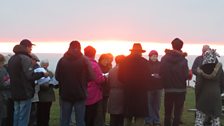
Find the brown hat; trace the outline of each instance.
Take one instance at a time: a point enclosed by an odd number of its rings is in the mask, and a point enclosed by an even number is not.
[[[30,47],[36,44],[32,44],[30,40],[27,39],[23,39],[20,43],[20,45],[22,45],[26,47]]]
[[[134,43],[133,46],[133,48],[129,50],[131,51],[138,52],[142,52],[142,53],[146,52],[146,51],[142,49],[142,47],[140,43]]]

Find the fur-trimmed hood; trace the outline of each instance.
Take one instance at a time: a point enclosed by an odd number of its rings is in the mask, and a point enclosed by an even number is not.
[[[212,72],[209,74],[205,73],[202,69],[198,67],[197,70],[197,72],[200,76],[201,74],[204,78],[208,79],[212,79],[215,78],[218,73],[219,69],[223,66],[222,65],[221,63],[217,63],[214,68],[213,72]]]
[[[188,55],[186,52],[184,52],[177,50],[165,49],[164,53],[165,52],[167,54],[174,54],[179,55],[185,57]]]
[[[165,51],[166,55],[165,54],[164,59],[166,59],[166,61],[171,63],[174,64],[175,64],[184,60],[187,55],[188,54],[181,51],[175,50],[166,49]]]

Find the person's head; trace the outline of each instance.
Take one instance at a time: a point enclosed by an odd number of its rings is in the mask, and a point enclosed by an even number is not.
[[[125,57],[124,55],[118,55],[115,57],[115,61],[117,65],[121,63],[122,62],[124,62],[122,61],[126,58]]]
[[[1,54],[0,55],[0,66],[1,68],[4,64],[5,62],[5,56]]]
[[[142,53],[146,52],[146,51],[142,49],[142,47],[140,43],[134,43],[132,49],[130,49],[131,53],[131,54],[135,55],[139,55],[142,56]]]
[[[44,59],[43,61],[42,59],[40,63],[41,67],[42,67],[46,69],[48,68],[49,64],[49,63],[48,59]]]
[[[150,60],[156,62],[154,61],[158,61],[158,52],[155,50],[151,50],[148,55]]]
[[[40,61],[38,57],[33,53],[31,53],[32,64],[34,65],[38,64],[36,63]]]
[[[203,60],[202,65],[209,64],[217,63],[218,60],[217,57],[220,57],[218,53],[217,54],[215,49],[209,49],[211,50],[207,50],[203,55]]]
[[[208,45],[203,45],[202,49],[202,53],[203,55],[206,51],[211,50],[210,46]]]
[[[29,40],[27,39],[23,39],[20,43],[20,45],[25,47],[27,49],[28,53],[31,53],[32,50],[32,46],[36,45],[34,44]]]
[[[79,41],[75,40],[75,41],[70,42],[69,49],[75,49],[81,51],[81,45]]]
[[[84,55],[90,58],[95,58],[96,50],[95,48],[91,46],[87,46],[84,50]]]
[[[181,39],[177,38],[176,38],[170,43],[172,44],[172,48],[175,50],[181,51],[182,48],[184,43],[183,42]]]

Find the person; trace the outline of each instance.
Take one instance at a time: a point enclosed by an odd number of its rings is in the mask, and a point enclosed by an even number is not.
[[[98,64],[95,59],[96,50],[95,48],[91,46],[87,46],[84,50],[84,55],[88,57],[90,61],[94,72],[96,77],[94,80],[88,82],[87,91],[88,97],[87,95],[86,106],[86,115],[85,113],[86,126],[94,126],[95,123],[97,118],[96,118],[98,107],[103,107],[100,105],[102,102],[103,97],[102,92],[102,83],[103,85],[105,81],[105,77],[104,77],[102,72]],[[103,122],[100,123],[103,124]]]
[[[35,88],[34,86],[35,91],[34,95],[31,101],[32,101],[31,110],[30,114],[29,123],[28,125],[31,126],[37,126],[37,114],[38,110],[37,109],[37,105],[39,101],[38,93],[40,89],[40,85],[38,85],[35,81]],[[40,61],[38,57],[33,53],[31,53],[32,64],[33,66],[34,71],[36,70],[34,69],[40,68],[40,65],[37,63]]]
[[[31,108],[31,104],[32,104],[31,100],[34,95],[34,81],[40,79],[41,77],[48,76],[48,72],[40,72],[34,73],[31,56],[32,46],[35,44],[32,44],[30,40],[26,39],[25,39],[21,41],[19,45],[15,45],[13,49],[14,55],[9,59],[8,63],[8,67],[11,85],[11,88],[12,98],[14,101],[14,114],[13,125],[16,126],[28,126],[29,119]]]
[[[222,110],[221,95],[222,91],[224,87],[224,72],[223,74],[222,64],[217,60],[217,56],[219,56],[214,49],[210,49],[212,50],[207,50],[203,55],[203,59],[202,64],[201,66],[197,68],[197,79],[198,77],[195,87],[195,94],[197,98],[196,107],[196,113],[195,126],[204,126],[206,119],[205,121],[206,116],[211,117],[211,125],[214,126],[220,126],[220,118]]]
[[[49,81],[45,83],[40,85],[40,89],[38,93],[39,99],[39,101],[37,105],[37,111],[38,109],[37,118],[37,125],[40,126],[49,126],[50,114],[50,112],[52,104],[55,100],[55,93],[53,89],[55,87],[52,83],[51,85],[51,81]],[[52,71],[48,70],[49,62],[47,59],[43,59],[42,61],[41,59],[40,66],[43,68],[49,73],[49,76],[52,80],[54,76],[54,75]]]
[[[101,105],[102,107],[99,106],[98,110],[96,111],[98,111],[96,116],[97,120],[95,125],[97,126],[101,126],[108,125],[105,121],[107,109],[108,100],[109,96],[109,89],[110,91],[109,87],[107,77],[106,80],[102,85],[103,87],[102,86],[103,95],[103,99],[101,103]],[[101,54],[98,60],[98,63],[102,71],[105,76],[106,78],[109,71],[110,71],[112,67],[113,55],[110,53],[103,53],[105,54]],[[102,123],[103,121],[103,125]]]
[[[108,111],[110,115],[110,126],[123,126],[124,124],[123,108],[124,106],[124,99],[122,87],[123,84],[118,80],[118,74],[119,64],[122,63],[125,58],[125,56],[123,55],[119,55],[115,57],[116,66],[109,71],[108,81],[109,87],[110,85],[110,90],[108,102]]]
[[[197,68],[199,68],[202,64],[203,60],[203,56],[206,51],[211,50],[210,46],[208,45],[203,45],[202,50],[202,54],[201,55],[196,57],[193,63],[192,68],[192,72],[194,76],[195,74],[196,80],[195,81],[195,85],[198,85],[196,83],[198,78],[197,75]],[[210,119],[210,117],[206,117],[205,121],[206,120],[205,122],[208,124],[210,124],[211,117]],[[195,101],[196,103],[198,98],[196,97],[195,97]]]
[[[55,76],[56,79],[59,83],[60,108],[60,126],[69,126],[71,118],[71,113],[74,106],[75,111],[76,125],[79,126],[85,126],[85,103],[87,96],[87,85],[88,81],[94,80],[95,78],[91,65],[87,57],[83,56],[81,52],[81,46],[79,41],[72,41],[69,46],[68,50],[60,60],[58,61],[56,69]]]
[[[181,112],[184,105],[185,98],[186,92],[186,82],[188,78],[189,74],[188,62],[186,58],[187,54],[183,52],[182,51],[183,44],[184,44],[182,40],[178,38],[176,38],[171,42],[173,50],[167,49],[165,51],[166,54],[161,58],[160,72],[159,73],[161,77],[162,84],[164,87],[165,96],[164,97],[164,105],[165,111],[164,122],[164,126],[179,126],[181,116]],[[171,113],[175,112],[174,113],[174,114]]]
[[[145,120],[146,124],[150,126],[160,126],[160,118],[159,114],[160,110],[161,97],[162,93],[162,87],[163,89],[161,82],[159,73],[160,67],[160,61],[158,61],[158,52],[155,50],[151,50],[148,55],[149,57],[149,61],[151,68],[151,72],[150,70],[151,76],[151,82],[154,86],[155,87],[154,90],[148,92],[148,101],[149,113]]]
[[[119,65],[118,76],[118,80],[123,84],[122,88],[124,92],[124,118],[125,118],[124,122],[124,126],[130,126],[133,118],[135,121],[135,125],[140,126],[144,126],[145,120],[144,122],[144,118],[148,115],[148,108],[147,93],[150,87],[150,75],[149,70],[150,72],[150,67],[149,63],[146,59],[142,57],[142,53],[146,52],[146,51],[142,49],[142,47],[140,43],[134,43],[132,49],[130,49],[131,53],[131,54],[126,57],[123,62]]]
[[[202,64],[203,58],[203,54],[207,51],[211,49],[209,45],[203,45],[202,50],[202,55],[196,57],[193,63],[192,68],[192,72],[197,78],[197,68],[201,66]]]
[[[8,109],[9,109],[8,104],[10,102],[9,100],[11,96],[10,87],[10,80],[9,75],[5,67],[4,68],[5,59],[4,55],[0,54],[0,125],[3,126],[8,126],[8,122],[7,120],[10,115],[9,116]]]

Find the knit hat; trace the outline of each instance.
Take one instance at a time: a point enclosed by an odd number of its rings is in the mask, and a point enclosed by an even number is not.
[[[183,41],[181,39],[177,38],[176,38],[171,42],[173,49],[177,50],[181,50],[183,46]]]
[[[79,41],[75,40],[75,41],[70,42],[69,49],[75,48],[76,49],[81,49],[81,45]]]
[[[215,49],[213,49],[206,51],[203,55],[203,60],[202,65],[207,64],[216,63],[217,61],[217,57],[220,57],[218,53],[217,54]]]
[[[157,55],[158,57],[158,52],[155,50],[151,50],[148,55],[150,57],[153,55]]]

